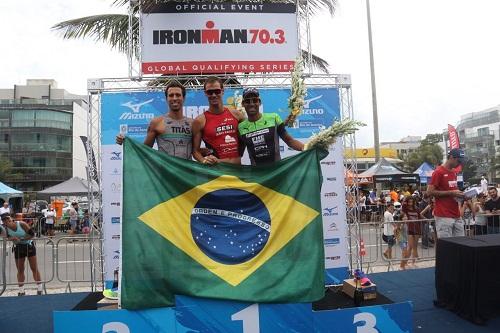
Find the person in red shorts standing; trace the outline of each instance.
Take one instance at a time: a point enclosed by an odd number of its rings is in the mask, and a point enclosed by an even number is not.
[[[448,154],[446,162],[444,163],[435,170],[428,186],[427,194],[435,197],[435,205],[434,212],[436,227],[437,237],[441,238],[457,236],[464,236],[464,226],[460,216],[459,202],[464,196],[463,192],[458,189],[457,184],[457,176],[453,169],[464,163],[465,158],[465,154],[463,150],[458,148],[453,148]]]
[[[224,107],[222,98],[224,90],[223,89],[223,81],[216,77],[209,77],[204,85],[204,90],[209,102],[209,109],[195,119],[192,126],[193,130],[193,157],[199,162],[212,165],[221,162],[236,164],[241,164],[240,149],[240,145],[238,135],[238,123],[242,121],[244,117],[242,113],[237,111],[232,111]],[[207,156],[202,155],[201,143],[203,139],[205,146],[212,152]]]

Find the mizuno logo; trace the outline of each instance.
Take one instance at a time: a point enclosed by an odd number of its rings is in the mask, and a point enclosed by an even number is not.
[[[111,160],[121,160],[121,152],[112,152]]]
[[[133,113],[139,113],[142,106],[152,102],[155,99],[151,99],[144,102],[140,103],[133,104],[131,101],[122,104],[120,105],[125,106],[131,109]]]
[[[335,209],[336,211],[337,207],[336,205],[335,207],[331,208],[324,208],[323,210],[330,214],[334,212]]]
[[[305,109],[309,109],[310,108],[309,105],[311,102],[319,99],[323,96],[321,95],[310,99],[308,99],[304,100],[304,107]]]

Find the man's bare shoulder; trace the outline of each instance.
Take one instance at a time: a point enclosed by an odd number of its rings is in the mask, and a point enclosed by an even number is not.
[[[151,126],[155,126],[159,124],[163,120],[163,116],[159,116],[152,118],[149,125]]]
[[[192,126],[204,126],[206,119],[204,114],[199,114],[193,121]]]

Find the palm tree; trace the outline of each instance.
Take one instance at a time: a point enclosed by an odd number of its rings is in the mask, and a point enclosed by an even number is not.
[[[103,42],[110,45],[112,49],[116,49],[123,53],[128,52],[128,34],[129,16],[124,14],[103,14],[73,19],[57,23],[51,28],[55,31],[61,33],[64,39],[69,39],[90,38],[97,42]],[[307,0],[305,1],[299,1],[299,15],[304,16],[306,11],[306,3],[309,2],[309,14],[315,14],[325,9],[333,16],[337,4],[337,0]],[[312,54],[312,65],[319,70],[328,74],[328,63],[323,59]],[[121,7],[127,5],[130,0],[114,0],[112,6]],[[134,9],[133,24],[134,28],[138,26],[138,7]],[[138,29],[133,28],[133,45],[138,45]],[[147,6],[153,4],[153,0],[143,0],[143,6]],[[302,50],[302,55],[305,60],[309,59],[307,51]],[[133,55],[137,58],[137,50],[133,49]],[[283,2],[289,1],[285,0]]]

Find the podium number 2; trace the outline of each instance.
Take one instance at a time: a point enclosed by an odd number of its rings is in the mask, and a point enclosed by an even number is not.
[[[254,304],[232,315],[231,318],[232,321],[242,321],[243,327],[243,333],[260,333],[259,316],[259,311],[258,304]]]
[[[354,324],[361,322],[365,322],[363,326],[358,326],[356,332],[359,333],[378,333],[378,330],[375,328],[376,324],[376,318],[372,313],[364,312],[362,313],[358,313],[354,315],[353,325]]]

